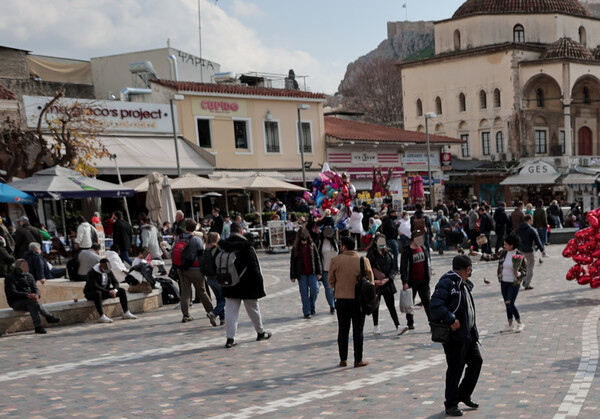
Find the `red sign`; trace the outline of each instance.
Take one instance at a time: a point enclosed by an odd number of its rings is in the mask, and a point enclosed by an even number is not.
[[[208,110],[216,112],[227,112],[231,111],[235,112],[239,110],[239,106],[237,102],[212,101],[205,101],[207,100],[201,102],[201,108],[204,110]]]
[[[451,170],[452,168],[452,161],[451,154],[449,153],[442,153],[441,156],[441,169],[444,171]]]

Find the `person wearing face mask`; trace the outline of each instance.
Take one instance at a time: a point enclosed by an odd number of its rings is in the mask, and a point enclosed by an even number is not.
[[[386,244],[387,241],[385,235],[378,233],[367,251],[367,257],[372,267],[375,278],[375,283],[377,290],[378,302],[383,298],[389,311],[397,331],[400,324],[394,302],[394,295],[397,291],[394,283],[394,279],[397,273],[397,269],[393,262],[393,258]],[[373,312],[374,334],[380,334],[380,330],[378,325],[379,315],[379,303],[377,309]],[[407,332],[404,329],[400,334]]]
[[[29,268],[27,262],[23,259],[18,259],[15,263],[15,268],[5,277],[5,292],[7,301],[10,307],[17,311],[29,311],[35,327],[35,333],[40,334],[46,334],[47,332],[41,323],[40,314],[51,324],[58,323],[60,319],[50,314],[40,302],[40,293],[36,285],[36,281],[29,272]]]
[[[476,322],[476,314],[474,300],[472,295],[473,283],[468,279],[472,273],[472,261],[467,255],[459,255],[453,258],[452,269],[441,277],[435,288],[430,304],[433,321],[444,323],[450,327],[450,338],[448,342],[443,344],[447,362],[445,400],[445,413],[451,416],[462,416],[463,412],[458,406],[459,401],[472,409],[477,409],[480,405],[473,401],[471,397],[477,383],[483,363],[479,347],[479,337]],[[464,377],[461,381],[464,370]]]
[[[339,246],[334,236],[334,231],[330,226],[324,228],[321,234],[319,242],[319,253],[322,263],[322,274],[321,281],[324,287],[326,299],[330,307],[330,314],[335,314],[335,305],[333,289],[329,283],[328,278],[328,274],[329,268],[332,258],[339,254]]]
[[[398,261],[399,251],[397,238],[398,234],[397,211],[393,208],[389,208],[387,215],[382,218],[382,223],[379,231],[385,236],[386,240],[386,244],[393,258],[394,270],[397,271],[398,267]]]
[[[122,319],[134,319],[138,318],[129,311],[126,291],[119,287],[119,283],[112,272],[110,263],[108,259],[103,258],[88,272],[86,282],[84,289],[84,295],[88,301],[93,301],[100,316],[99,323],[112,323],[113,320],[104,314],[103,309],[102,302],[106,299],[118,297],[123,311]]]
[[[404,290],[412,289],[413,297],[413,301],[418,293],[428,320],[430,320],[430,310],[429,306],[430,300],[430,286],[431,272],[429,260],[428,249],[424,246],[425,234],[421,230],[417,230],[412,233],[410,246],[403,248],[401,258],[401,266],[400,271]],[[406,316],[409,330],[414,330],[414,315],[408,312]]]
[[[319,290],[318,282],[322,276],[322,269],[321,262],[317,248],[313,242],[309,232],[306,228],[302,228],[298,233],[291,253],[290,272],[290,278],[292,282],[298,281],[302,304],[302,309],[304,318],[309,319],[315,314],[315,304]]]

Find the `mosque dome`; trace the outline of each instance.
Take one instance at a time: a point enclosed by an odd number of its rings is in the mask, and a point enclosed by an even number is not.
[[[535,14],[556,13],[584,17],[592,17],[591,12],[577,0],[468,0],[462,4],[454,14],[452,18],[459,18],[477,15],[502,14]]]
[[[594,60],[594,55],[581,44],[569,38],[561,38],[547,48],[542,58],[546,59],[557,58],[566,58],[586,60]]]

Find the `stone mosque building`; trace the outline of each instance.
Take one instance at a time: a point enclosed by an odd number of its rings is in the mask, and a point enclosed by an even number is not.
[[[467,175],[477,171],[477,166],[465,164],[465,160],[496,162],[484,170],[486,176],[475,180],[475,195],[483,184],[498,184],[507,177],[506,166],[521,166],[528,162],[542,162],[551,166],[540,170],[556,170],[557,175],[550,183],[560,186],[560,174],[566,175],[576,167],[593,167],[600,152],[600,19],[594,18],[586,6],[576,0],[468,0],[448,19],[435,23],[435,57],[400,64],[402,69],[405,129],[424,131],[426,122],[430,133],[465,139],[465,144],[448,147],[457,169],[463,168]],[[510,186],[527,181],[524,186],[491,188],[494,200],[531,199],[535,194],[547,200],[556,197],[575,199],[580,188],[558,187],[553,190],[547,177],[534,189],[536,178],[530,177],[503,183]],[[447,183],[446,190],[452,190],[452,183],[462,184],[451,178]],[[588,184],[595,185],[595,177],[585,179]]]

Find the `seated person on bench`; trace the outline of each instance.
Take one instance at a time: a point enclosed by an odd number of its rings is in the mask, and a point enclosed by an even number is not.
[[[138,318],[128,310],[128,301],[125,289],[119,287],[119,283],[112,272],[110,263],[107,258],[103,258],[88,272],[87,277],[86,284],[84,288],[84,294],[87,300],[93,301],[100,316],[99,323],[112,323],[112,319],[104,314],[103,309],[102,302],[106,299],[118,297],[120,301],[123,312],[122,319],[134,319]]]

